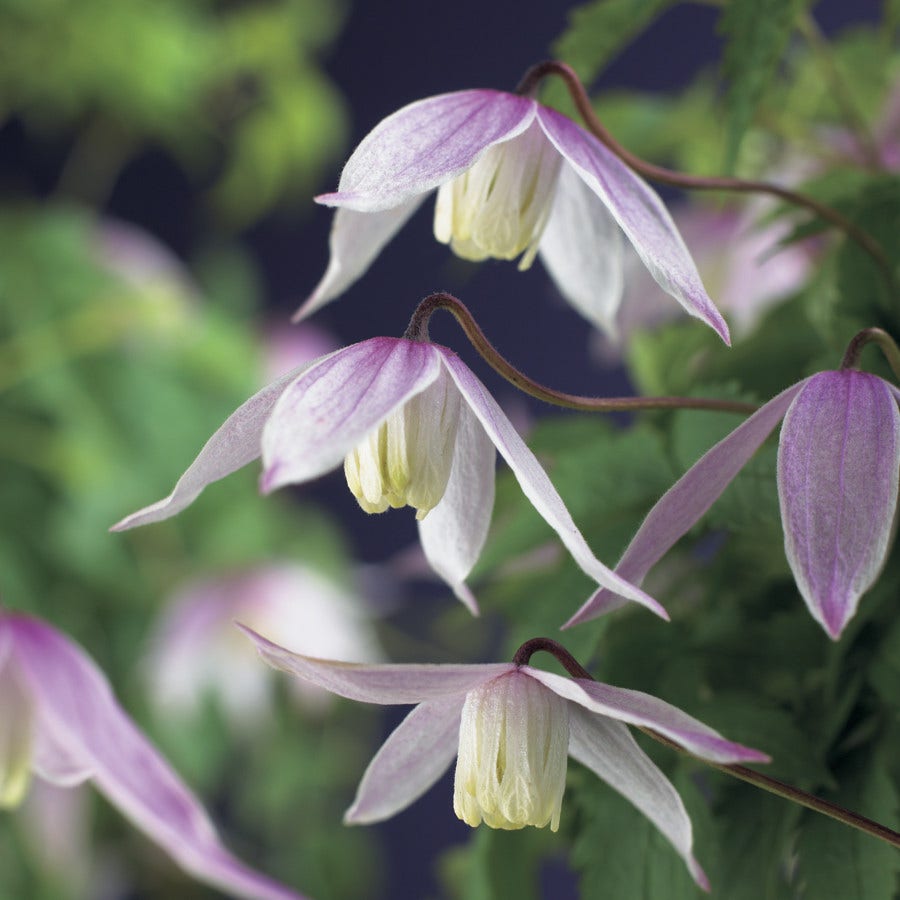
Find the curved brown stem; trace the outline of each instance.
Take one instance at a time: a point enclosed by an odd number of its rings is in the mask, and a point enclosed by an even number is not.
[[[881,328],[869,327],[857,333],[848,345],[840,367],[842,369],[858,369],[858,362],[862,349],[869,343],[876,343],[882,351],[896,378],[900,381],[900,349],[890,335]]]
[[[670,396],[660,397],[627,397],[611,398],[587,397],[559,391],[541,384],[528,377],[502,356],[490,342],[463,303],[449,293],[439,292],[427,297],[420,303],[413,315],[404,337],[411,340],[428,340],[428,320],[437,309],[445,309],[453,315],[478,353],[500,375],[524,393],[543,401],[557,406],[588,412],[632,411],[662,409],[685,409],[708,410],[746,414],[754,413],[758,407],[754,404],[710,398],[697,398]]]
[[[522,94],[532,94],[541,80],[548,75],[557,75],[563,80],[588,130],[609,149],[632,169],[647,178],[672,186],[694,190],[716,190],[744,193],[762,193],[772,195],[794,205],[808,210],[842,231],[859,245],[875,262],[884,276],[893,294],[898,294],[892,267],[882,246],[867,232],[835,209],[809,196],[769,182],[728,177],[708,177],[691,175],[655,165],[640,158],[616,141],[596,115],[587,92],[573,69],[565,63],[557,61],[546,61],[533,66],[524,76],[517,89]]]

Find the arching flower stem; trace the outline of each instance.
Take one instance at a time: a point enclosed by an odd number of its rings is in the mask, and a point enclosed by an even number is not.
[[[437,292],[423,299],[415,311],[403,336],[407,340],[428,341],[428,323],[432,314],[439,309],[447,310],[453,315],[475,349],[495,371],[521,391],[542,401],[558,406],[585,412],[635,411],[661,409],[691,409],[750,414],[756,411],[758,405],[737,401],[673,396],[655,397],[626,397],[612,398],[588,397],[561,392],[532,380],[501,355],[487,338],[465,305],[454,296],[445,292]]]
[[[862,350],[868,343],[874,343],[878,345],[897,379],[900,380],[900,349],[892,337],[883,328],[871,327],[862,330],[855,335],[848,345],[840,366],[841,370],[858,369],[858,362]]]
[[[588,130],[634,171],[647,178],[672,186],[693,190],[718,190],[745,193],[762,193],[771,195],[812,212],[852,238],[873,260],[882,272],[893,296],[900,292],[895,280],[892,267],[881,244],[868,233],[835,209],[809,196],[769,182],[728,177],[708,177],[691,175],[652,164],[640,158],[616,141],[596,115],[587,92],[574,70],[567,63],[552,60],[539,63],[528,70],[517,87],[517,92],[525,96],[532,96],[541,80],[549,75],[557,75],[563,80]]]
[[[672,740],[647,727],[634,726],[656,741],[666,746],[724,773],[788,800],[832,818],[900,849],[900,833],[834,803],[827,801],[779,780],[738,764],[720,764],[696,757]],[[552,639],[540,637],[531,639],[522,644],[513,656],[513,663],[518,666],[528,665],[533,653],[544,651],[552,654],[572,677],[595,681],[594,677],[561,645]]]

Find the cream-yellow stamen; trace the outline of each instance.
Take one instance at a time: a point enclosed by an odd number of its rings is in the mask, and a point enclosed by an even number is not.
[[[434,230],[436,239],[449,245],[458,256],[475,261],[491,258],[511,260],[524,253],[518,267],[526,270],[533,262],[541,236],[550,215],[562,158],[543,133],[536,121],[525,132],[515,138],[489,148],[470,169],[439,188],[435,207]]]
[[[10,809],[19,805],[24,798],[30,783],[31,769],[32,709],[28,697],[8,666],[0,670],[0,757],[0,808]]]

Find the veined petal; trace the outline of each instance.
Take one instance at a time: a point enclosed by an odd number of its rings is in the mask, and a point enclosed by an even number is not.
[[[192,503],[207,485],[228,475],[260,456],[263,427],[276,402],[291,382],[310,367],[329,358],[328,356],[297,368],[261,390],[240,406],[210,438],[194,461],[184,473],[169,496],[126,517],[112,527],[111,531],[120,531],[166,519],[178,513]]]
[[[539,245],[539,255],[564,298],[594,325],[609,334],[615,336],[615,318],[624,291],[622,233],[617,223],[593,190],[575,172],[571,166],[563,165],[559,177],[553,208]]]
[[[418,524],[422,548],[431,566],[450,586],[458,598],[477,616],[477,603],[465,580],[481,553],[488,533],[494,503],[495,487],[495,448],[484,429],[466,404],[461,404],[456,444],[450,478],[442,500]]]
[[[773,430],[805,383],[805,379],[788,388],[768,402],[711,449],[668,490],[653,507],[625,551],[616,568],[618,574],[639,585],[649,570],[705,513]],[[593,595],[563,627],[567,628],[597,617],[622,605],[623,600],[605,588]]]
[[[424,199],[424,195],[420,195],[389,209],[377,212],[362,213],[349,209],[338,209],[335,214],[330,235],[330,257],[326,272],[313,291],[293,317],[294,322],[302,320],[341,294],[363,274],[383,248],[414,213]]]
[[[440,357],[432,344],[392,338],[373,338],[340,350],[308,370],[285,389],[272,410],[262,434],[263,477],[261,487],[266,493],[289,483],[297,483],[313,479],[338,466],[349,451],[353,449],[395,409],[430,385],[440,375]]]
[[[214,828],[201,805],[118,705],[104,676],[83,651],[59,633],[36,620],[19,616],[6,618],[14,633],[14,659],[31,696],[42,727],[76,759],[92,769],[92,777],[96,785],[121,812],[158,844],[187,872],[235,896],[263,900],[299,900],[300,895],[249,869],[228,853],[219,841]]]
[[[821,373],[810,378],[791,404],[782,426],[778,458],[778,483],[787,557],[800,591],[813,617],[822,625],[835,641],[855,612],[861,595],[872,585],[883,566],[888,549],[897,502],[900,467],[900,413],[888,383],[871,374],[848,370]]]
[[[538,119],[549,139],[584,181],[601,199],[623,230],[655,280],[691,314],[709,324],[726,343],[730,343],[727,325],[707,294],[693,261],[670,215],[656,193],[598,140],[565,116],[546,107],[538,106]]]
[[[524,131],[533,120],[537,104],[532,100],[512,94],[490,90],[467,90],[427,98],[405,106],[382,121],[366,136],[348,160],[341,175],[338,192],[316,197],[317,202],[367,212],[383,210],[405,203],[463,172],[486,150],[494,144],[509,140]]]
[[[493,398],[473,373],[453,353],[441,348],[443,359],[465,399],[498,450],[512,470],[523,491],[535,508],[557,533],[564,544],[583,571],[599,583],[647,607],[661,617],[669,619],[665,609],[654,599],[609,569],[594,556],[547,475]]]
[[[728,764],[744,761],[769,762],[770,758],[764,753],[727,740],[713,729],[679,709],[651,695],[586,679],[572,679],[530,667],[524,667],[528,674],[561,696],[595,713],[613,718],[626,723],[652,729],[676,742],[693,755],[713,762]]]
[[[355,800],[344,816],[345,824],[368,824],[384,820],[409,806],[430,788],[448,769],[456,756],[459,739],[460,714],[465,700],[465,692],[417,705],[390,735],[367,767],[359,786]]]
[[[683,803],[675,788],[638,745],[622,723],[589,714],[578,707],[570,707],[570,755],[598,775],[648,817],[671,843],[687,865],[696,883],[704,890],[709,891],[708,879],[692,854],[692,824]]]
[[[414,704],[463,694],[487,680],[506,673],[515,667],[510,663],[456,665],[436,664],[363,664],[318,659],[294,653],[264,638],[245,626],[239,626],[254,642],[263,659],[273,667],[297,676],[343,697],[364,702],[386,705],[397,704]]]

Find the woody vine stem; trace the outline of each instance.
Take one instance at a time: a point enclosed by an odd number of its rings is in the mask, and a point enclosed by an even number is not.
[[[740,765],[729,765],[713,763],[693,756],[676,743],[648,728],[636,726],[644,733],[658,742],[704,764],[745,782],[832,818],[858,830],[877,838],[900,849],[900,834],[876,822],[838,805],[822,799],[776,779]],[[560,643],[548,638],[533,638],[522,645],[514,654],[513,663],[518,666],[527,665],[533,653],[543,651],[551,653],[573,678],[595,680]]]

